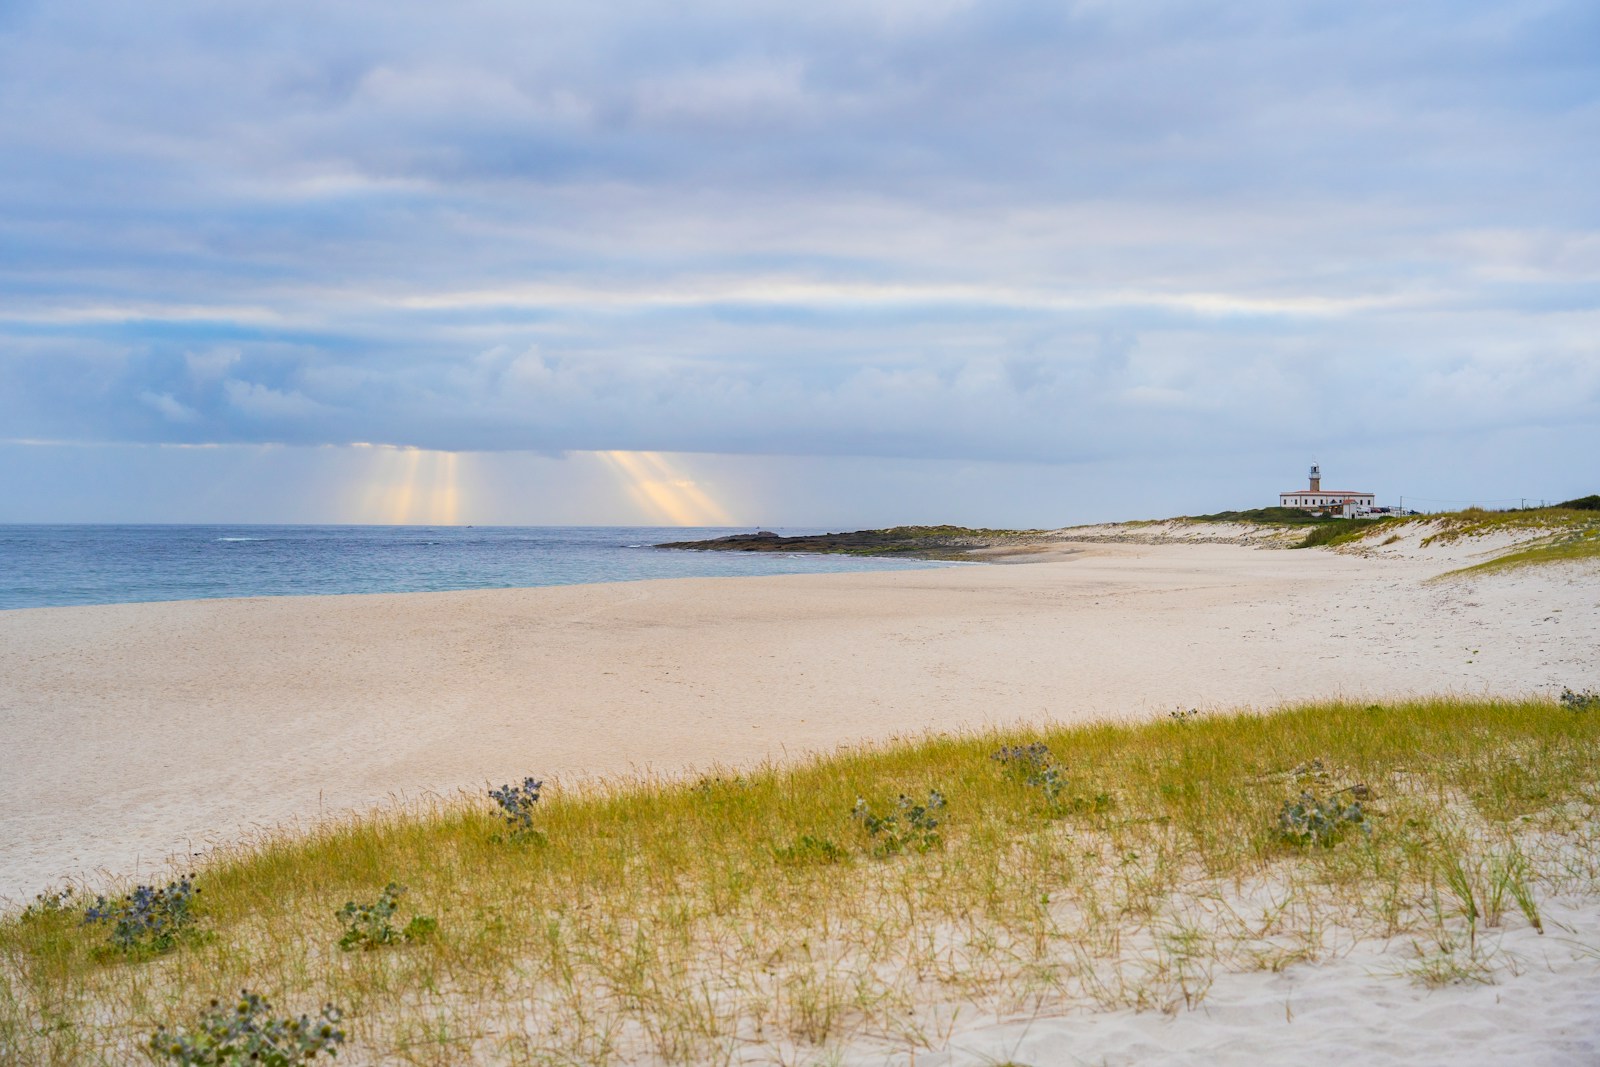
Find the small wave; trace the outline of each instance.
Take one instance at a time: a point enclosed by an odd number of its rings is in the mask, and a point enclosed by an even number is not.
[[[221,537],[216,539],[217,542],[258,542],[271,540],[267,538],[255,537]]]

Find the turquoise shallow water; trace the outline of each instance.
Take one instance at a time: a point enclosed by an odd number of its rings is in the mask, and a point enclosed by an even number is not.
[[[141,525],[0,525],[0,609],[229,597],[395,592],[542,586],[662,578],[874,571],[940,566],[936,563],[831,556],[691,552],[652,548],[659,541],[696,539],[745,530],[626,527],[439,527]],[[783,533],[823,532],[797,528]]]

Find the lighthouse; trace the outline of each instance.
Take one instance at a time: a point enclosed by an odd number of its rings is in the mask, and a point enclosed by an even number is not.
[[[1309,485],[1308,489],[1288,491],[1280,494],[1279,507],[1302,509],[1313,513],[1345,517],[1352,517],[1372,513],[1375,509],[1375,495],[1369,492],[1342,490],[1326,490],[1321,487],[1320,463],[1313,462],[1309,469]]]

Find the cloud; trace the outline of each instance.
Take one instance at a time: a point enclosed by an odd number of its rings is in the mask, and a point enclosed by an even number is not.
[[[193,422],[197,417],[197,413],[168,394],[144,391],[139,394],[139,400],[155,410],[172,422]]]
[[[1315,3],[1268,11],[1215,3],[852,2],[574,5],[313,5],[302,0],[225,10],[187,0],[139,11],[95,0],[10,9],[0,29],[0,416],[15,437],[173,443],[373,441],[438,449],[647,450],[1019,460],[1152,455],[1178,447],[1228,449],[1260,437],[1307,442],[1600,420],[1600,232],[1589,175],[1600,130],[1600,11],[1573,3]]]
[[[242,355],[238,348],[226,347],[186,353],[184,359],[191,377],[199,381],[219,379],[225,376],[231,368],[240,362]]]
[[[280,391],[257,383],[227,380],[222,387],[229,404],[246,416],[270,422],[301,420],[309,416],[331,412],[330,408],[297,392]]]

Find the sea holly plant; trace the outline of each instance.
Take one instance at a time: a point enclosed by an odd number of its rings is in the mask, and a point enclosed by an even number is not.
[[[1015,780],[1024,781],[1051,764],[1051,756],[1048,746],[1041,742],[1035,742],[1025,745],[1011,745],[1003,746],[991,755],[991,759],[1000,764],[1003,774]]]
[[[540,798],[543,781],[530,776],[525,778],[520,787],[507,784],[497,789],[488,789],[488,796],[496,803],[508,829],[506,839],[515,842],[541,842],[545,839],[543,833],[533,828],[533,811]]]
[[[402,930],[397,930],[391,921],[398,910],[398,901],[407,891],[405,886],[390,881],[374,904],[362,904],[349,900],[336,914],[345,928],[338,945],[342,950],[373,949],[388,945],[425,939],[437,931],[437,920],[424,916],[414,916]]]
[[[192,1067],[289,1067],[310,1062],[323,1052],[336,1059],[338,1046],[346,1040],[340,1025],[341,1011],[328,1003],[316,1018],[303,1014],[297,1018],[272,1016],[272,1005],[257,994],[244,989],[232,1005],[213,998],[208,1009],[201,1010],[194,1025],[177,1029],[159,1028],[146,1047],[155,1059]]]
[[[924,852],[939,845],[942,840],[937,830],[940,821],[935,815],[945,807],[945,798],[937,789],[931,789],[924,804],[902,793],[894,810],[882,815],[875,813],[864,798],[858,798],[851,816],[862,825],[874,842],[873,853],[882,857],[896,855],[909,849]]]
[[[112,947],[127,955],[159,954],[174,947],[181,932],[190,926],[194,920],[193,901],[198,891],[189,875],[162,888],[140,885],[126,895],[112,899],[101,896],[85,910],[83,925],[103,924],[111,926],[110,939]]]
[[[30,922],[66,915],[73,912],[76,890],[70,885],[58,890],[46,890],[35,895],[34,901],[25,907],[20,915],[21,921]]]
[[[1349,829],[1356,828],[1363,833],[1371,833],[1359,800],[1352,800],[1346,803],[1334,797],[1322,799],[1309,792],[1302,792],[1298,798],[1285,801],[1279,816],[1278,824],[1279,836],[1288,843],[1297,845],[1330,847],[1338,842]]]
[[[1600,710],[1600,693],[1590,691],[1578,692],[1568,688],[1564,688],[1558,701],[1562,707],[1574,712],[1582,712],[1592,710]]]
[[[1059,765],[1053,762],[1048,747],[1042,743],[1037,742],[1027,745],[1004,746],[991,755],[991,759],[1000,764],[1004,775],[1028,788],[1037,790],[1048,813],[1054,815],[1085,811],[1101,812],[1111,807],[1111,797],[1103,793],[1091,797],[1068,794],[1069,781]]]
[[[1066,807],[1064,800],[1068,784],[1065,776],[1052,760],[1048,747],[1042,743],[1036,742],[1026,745],[1004,746],[992,754],[991,758],[1000,764],[1005,775],[1025,786],[1039,791],[1048,809],[1058,811]]]

